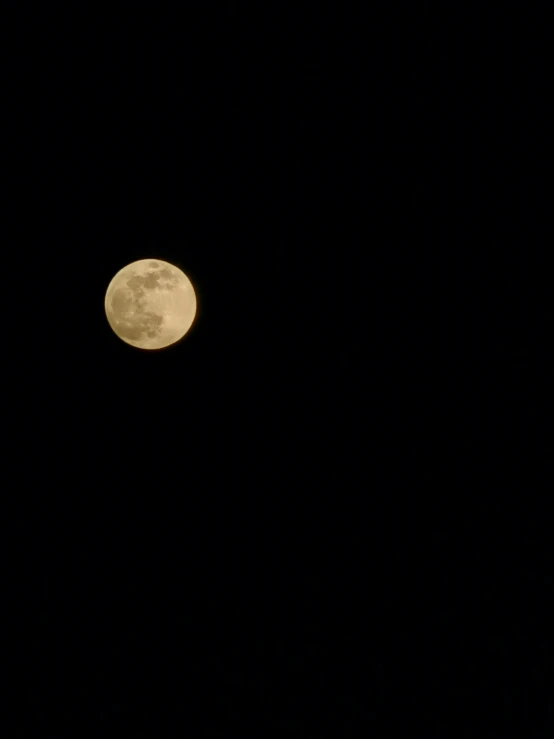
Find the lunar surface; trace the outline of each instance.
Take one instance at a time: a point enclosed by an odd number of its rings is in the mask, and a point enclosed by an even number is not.
[[[177,342],[188,332],[195,318],[197,305],[195,291],[188,277],[179,269],[170,263],[156,259],[144,259],[132,263],[120,270],[113,278],[108,286],[105,298],[105,311],[109,324],[118,337],[130,345],[143,349],[161,349]]]

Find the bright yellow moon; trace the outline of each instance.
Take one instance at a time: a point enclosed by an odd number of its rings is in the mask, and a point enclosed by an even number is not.
[[[115,334],[126,343],[138,348],[151,350],[164,348],[177,342],[188,332],[196,316],[197,302],[194,289],[189,279],[180,269],[169,263],[158,259],[144,259],[132,263],[121,269],[112,279],[107,289],[105,299],[105,310],[108,321]]]

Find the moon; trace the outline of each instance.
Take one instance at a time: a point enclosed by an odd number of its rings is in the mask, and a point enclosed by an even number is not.
[[[165,348],[181,340],[191,327],[196,316],[197,304],[196,295],[191,281],[179,268],[167,262],[157,259],[143,259],[131,263],[118,271],[109,284],[105,297],[105,311],[109,324],[117,336],[128,344],[141,349],[152,350]]]

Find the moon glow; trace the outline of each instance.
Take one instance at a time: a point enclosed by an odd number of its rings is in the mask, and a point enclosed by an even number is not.
[[[105,299],[105,311],[109,324],[117,336],[125,342],[140,349],[158,349],[167,347],[179,341],[189,330],[195,318],[197,306],[195,291],[189,279],[180,269],[169,263],[158,259],[144,259],[132,263],[121,269],[112,279],[107,289]]]

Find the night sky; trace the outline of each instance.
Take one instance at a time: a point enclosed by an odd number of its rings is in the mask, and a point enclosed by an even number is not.
[[[9,687],[2,716],[6,736],[230,737],[355,736],[361,727],[375,737],[550,737],[553,715],[552,559],[546,377],[551,364],[548,253],[550,241],[545,93],[550,81],[540,18],[485,17],[427,2],[372,4],[362,19],[334,3],[192,3],[174,6],[130,4],[18,7],[6,12],[3,161],[4,324],[4,562],[5,662]],[[181,343],[161,351],[139,351],[117,339],[104,316],[104,296],[110,280],[125,264],[146,257],[174,262],[192,281],[199,301],[196,321]]]

